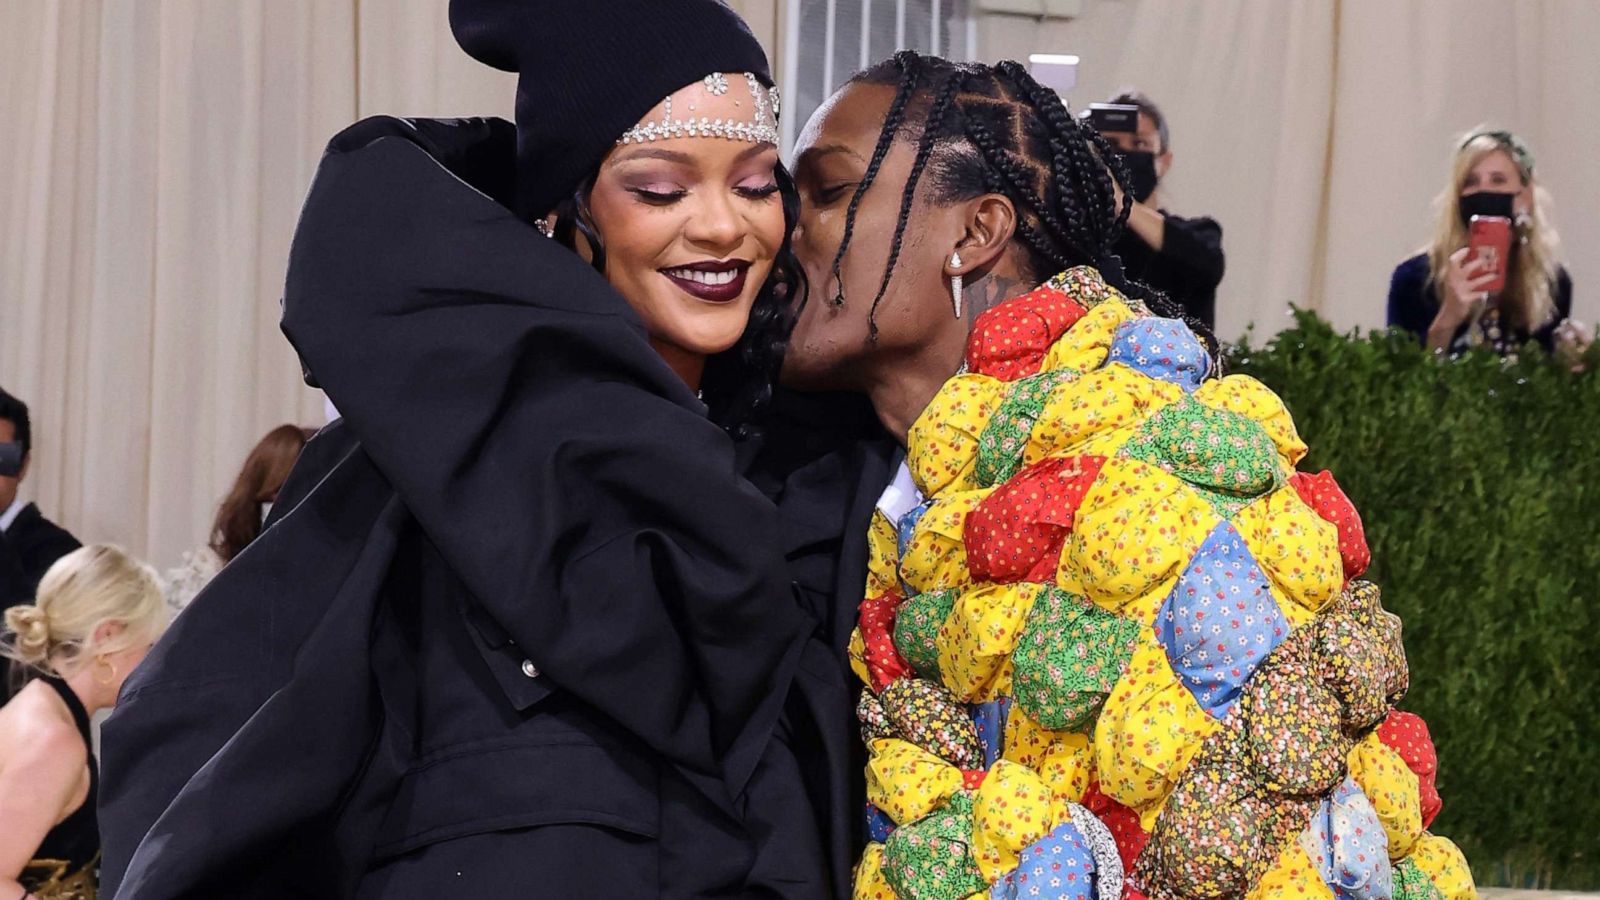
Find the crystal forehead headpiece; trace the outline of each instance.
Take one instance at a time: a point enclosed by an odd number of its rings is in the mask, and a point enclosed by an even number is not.
[[[777,87],[766,88],[753,73],[743,73],[753,102],[750,119],[696,117],[694,103],[688,104],[689,117],[675,117],[673,99],[670,94],[664,102],[661,118],[646,120],[625,132],[616,144],[623,145],[687,137],[712,137],[756,143],[779,143],[777,123],[780,112],[780,95]],[[721,73],[713,73],[703,78],[701,85],[705,93],[716,98],[727,94],[730,88],[727,77]]]

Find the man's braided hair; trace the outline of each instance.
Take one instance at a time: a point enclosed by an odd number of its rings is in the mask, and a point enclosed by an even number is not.
[[[1158,315],[1185,319],[1180,308],[1155,290],[1126,276],[1114,247],[1126,224],[1132,203],[1125,169],[1117,153],[1094,128],[1072,116],[1057,93],[1039,84],[1020,64],[1008,61],[994,66],[960,63],[904,51],[854,77],[852,83],[892,85],[897,89],[869,164],[848,205],[842,241],[831,266],[835,284],[841,284],[840,269],[854,233],[855,218],[863,196],[871,188],[895,139],[915,140],[916,154],[903,194],[886,267],[871,306],[871,333],[876,340],[875,314],[889,286],[919,184],[927,177],[932,202],[948,205],[991,192],[1008,196],[1017,208],[1016,240],[1025,248],[1029,274],[1036,282],[1080,264],[1095,267],[1110,286],[1143,302]],[[1214,352],[1218,345],[1209,330],[1191,320],[1190,325]],[[926,118],[919,131],[906,126],[920,113]],[[841,286],[830,300],[836,305],[844,303]],[[1115,190],[1119,183],[1123,189],[1120,204]]]

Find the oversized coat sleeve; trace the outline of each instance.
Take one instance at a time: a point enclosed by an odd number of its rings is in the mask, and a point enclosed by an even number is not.
[[[738,473],[731,443],[652,350],[636,317],[597,273],[440,166],[415,135],[358,141],[325,159],[306,204],[290,261],[283,325],[304,363],[360,438],[363,447],[475,598],[550,680],[631,731],[731,808],[747,782],[773,729],[810,626],[794,602],[784,573],[774,509]]]

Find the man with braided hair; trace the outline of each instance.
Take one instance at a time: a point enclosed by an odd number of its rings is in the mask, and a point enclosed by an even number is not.
[[[848,536],[835,574],[858,625],[841,651],[865,686],[857,711],[865,749],[866,842],[853,887],[857,898],[1094,897],[1472,897],[1472,881],[1454,844],[1423,830],[1438,807],[1425,728],[1391,711],[1408,684],[1398,620],[1381,608],[1376,587],[1357,581],[1369,558],[1357,514],[1330,475],[1295,471],[1307,450],[1281,401],[1256,380],[1219,373],[1213,340],[1157,293],[1125,275],[1115,250],[1131,205],[1116,152],[1017,64],[964,65],[904,52],[858,76],[818,110],[798,141],[796,178],[805,206],[794,241],[811,286],[784,371],[791,388],[863,393],[895,447],[873,489],[871,465],[853,486],[846,535],[866,535],[864,553],[852,557]],[[779,496],[799,534],[816,546],[826,520],[801,488],[852,479],[838,459],[793,468]]]

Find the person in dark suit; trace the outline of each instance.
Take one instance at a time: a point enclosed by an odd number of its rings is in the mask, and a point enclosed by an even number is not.
[[[450,20],[460,44],[482,62],[520,71],[516,121],[368,119],[332,140],[306,201],[290,253],[282,325],[308,372],[343,416],[307,444],[260,534],[199,594],[128,683],[104,731],[103,892],[121,899],[315,897],[823,898],[849,896],[848,795],[852,699],[823,616],[792,582],[776,507],[743,477],[736,444],[770,396],[799,288],[789,243],[799,198],[778,161],[775,96],[760,45],[727,6],[715,0],[588,0],[584,3],[454,0]]]
[[[0,388],[0,610],[31,602],[41,578],[53,563],[82,545],[69,532],[45,518],[36,505],[19,500],[19,488],[26,476],[31,458],[31,424],[28,407],[24,402]],[[7,699],[19,688],[22,674],[20,667],[9,667],[0,686],[0,693]]]

